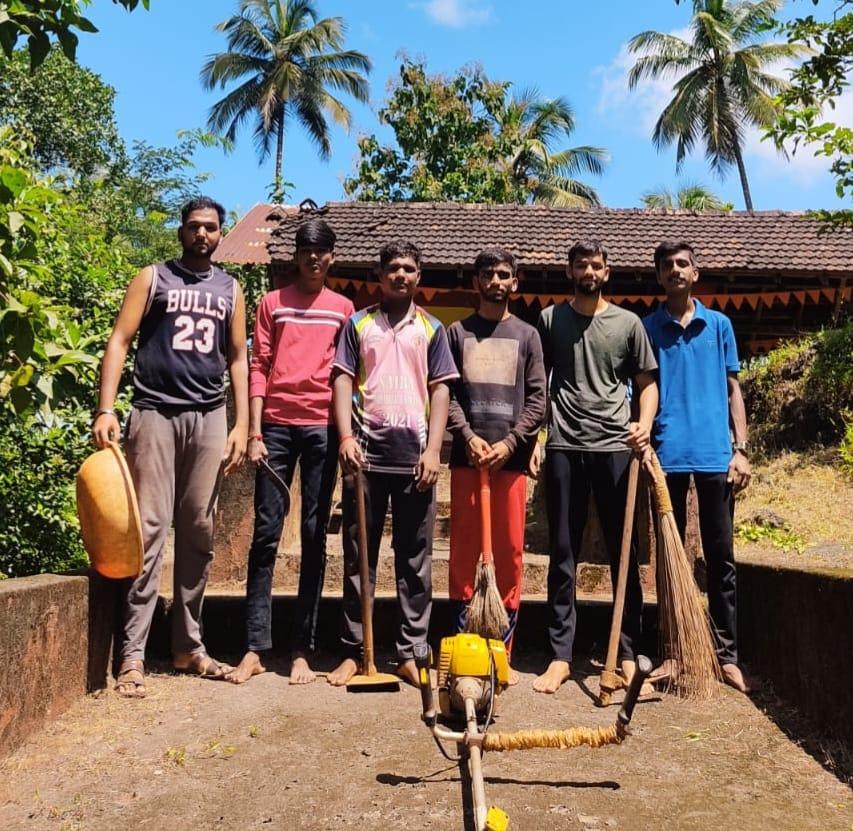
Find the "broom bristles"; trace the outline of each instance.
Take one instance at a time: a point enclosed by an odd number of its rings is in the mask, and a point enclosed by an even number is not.
[[[664,654],[674,662],[675,671],[667,683],[667,690],[673,690],[683,698],[708,699],[716,693],[721,675],[708,615],[692,572],[674,516],[664,475],[657,458],[653,457],[655,472],[653,489],[659,521],[657,531],[657,551],[659,628]]]
[[[667,686],[684,698],[707,699],[712,697],[717,690],[721,676],[707,613],[687,559],[673,513],[664,513],[659,516],[658,571],[661,590],[659,596],[659,618],[660,632],[665,654],[675,662],[676,673],[670,679]]]
[[[477,571],[473,594],[468,607],[465,628],[466,632],[478,634],[485,638],[502,639],[509,626],[508,616],[496,584],[496,577],[493,563],[486,564],[480,561]]]

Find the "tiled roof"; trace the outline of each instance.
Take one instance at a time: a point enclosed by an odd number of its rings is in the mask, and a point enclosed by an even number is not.
[[[298,207],[269,204],[256,204],[248,213],[244,215],[222,240],[214,255],[213,259],[218,262],[245,264],[267,264],[271,261],[267,245],[271,234],[283,216],[298,213]]]
[[[424,266],[469,268],[479,250],[492,246],[506,247],[515,253],[522,268],[563,268],[568,247],[579,238],[600,238],[609,249],[611,266],[620,270],[651,270],[653,248],[663,239],[686,240],[694,245],[701,269],[746,272],[776,272],[827,275],[853,274],[853,233],[849,230],[818,236],[818,223],[801,213],[771,212],[714,214],[677,211],[626,209],[594,209],[584,210],[536,205],[496,205],[445,203],[381,203],[331,202],[316,211],[288,212],[270,238],[269,249],[273,261],[290,261],[293,256],[293,237],[298,224],[311,216],[323,216],[337,233],[336,257],[339,264],[366,265],[375,263],[380,245],[392,239],[406,238],[421,247]]]

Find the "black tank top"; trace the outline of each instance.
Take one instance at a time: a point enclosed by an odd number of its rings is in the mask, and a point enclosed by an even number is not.
[[[233,278],[220,268],[212,266],[209,275],[200,276],[186,269],[175,260],[154,265],[154,276],[145,313],[141,321],[133,375],[135,407],[142,409],[207,410],[223,405],[225,400],[223,376],[226,368],[230,321],[233,313],[235,291]]]

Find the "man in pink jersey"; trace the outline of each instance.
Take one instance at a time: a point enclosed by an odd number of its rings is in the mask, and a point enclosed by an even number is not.
[[[250,418],[248,457],[255,465],[265,458],[290,486],[297,462],[301,471],[301,568],[295,618],[292,630],[290,684],[305,684],[316,679],[307,658],[314,649],[318,612],[326,564],[326,530],[336,474],[338,438],[331,414],[330,372],[339,334],[353,311],[351,300],[325,287],[324,280],[334,260],[335,233],[323,219],[311,219],[298,228],[295,241],[298,275],[292,285],[268,293],[260,303],[256,316],[249,386]],[[273,572],[285,514],[284,500],[265,471],[260,467],[256,476],[254,533],[249,555],[247,586],[247,653],[227,678],[238,685],[265,671],[264,653],[271,649],[271,601]]]
[[[410,684],[419,684],[413,657],[414,644],[426,641],[431,607],[431,562],[435,509],[434,487],[440,470],[439,455],[448,414],[450,383],[459,377],[442,324],[413,302],[420,276],[420,251],[409,242],[390,242],[380,250],[381,303],[355,313],[345,327],[335,356],[334,409],[340,436],[340,458],[344,473],[343,510],[344,583],[343,590],[344,623],[342,637],[344,660],[327,678],[332,685],[344,686],[355,673],[362,646],[360,593],[375,588],[360,586],[353,475],[364,475],[370,572],[374,579],[388,501],[392,510],[392,539],[401,623],[396,640],[399,676]]]

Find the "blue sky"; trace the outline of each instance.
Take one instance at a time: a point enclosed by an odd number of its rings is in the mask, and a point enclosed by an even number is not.
[[[357,135],[380,131],[375,114],[387,95],[389,79],[397,76],[400,50],[426,61],[430,72],[452,73],[462,65],[477,61],[491,78],[512,81],[516,88],[536,87],[545,97],[566,96],[575,110],[577,128],[570,143],[604,146],[612,157],[605,176],[590,179],[608,207],[635,207],[644,191],[683,180],[702,181],[741,209],[742,198],[735,170],[722,182],[710,172],[700,152],[686,162],[681,177],[676,177],[673,148],[657,153],[650,140],[651,130],[672,82],[652,83],[628,93],[624,76],[632,61],[623,46],[630,37],[645,29],[679,32],[689,23],[689,0],[677,5],[671,0],[602,0],[596,3],[562,0],[521,3],[504,0],[316,0],[321,16],[343,16],[348,23],[347,47],[366,52],[373,61],[370,106],[352,104],[354,127],[349,135],[335,128],[331,161],[321,163],[310,141],[295,124],[286,138],[284,178],[294,183],[289,201],[310,197],[319,203],[343,199],[342,179],[355,167]],[[206,57],[225,48],[224,38],[213,27],[236,10],[238,0],[151,0],[151,9],[130,14],[105,0],[96,0],[88,13],[101,33],[82,36],[77,58],[117,89],[116,115],[125,140],[142,139],[157,145],[173,144],[177,130],[204,126],[209,108],[222,93],[203,90],[197,76]],[[746,161],[756,210],[839,207],[826,161],[802,151],[788,163],[756,134],[747,139]],[[212,174],[207,191],[239,214],[264,199],[273,177],[272,160],[259,167],[249,127],[239,138],[235,152],[205,151],[198,156],[198,168]],[[853,94],[842,99],[835,118],[853,123]],[[805,0],[789,1],[786,12],[812,13],[812,5]],[[822,0],[817,14],[830,6]]]

